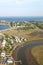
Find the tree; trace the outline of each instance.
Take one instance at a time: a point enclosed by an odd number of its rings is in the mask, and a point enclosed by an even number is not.
[[[10,26],[12,27],[13,26],[13,22],[10,22]]]

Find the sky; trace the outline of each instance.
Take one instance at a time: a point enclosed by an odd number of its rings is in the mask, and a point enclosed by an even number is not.
[[[43,0],[0,0],[0,16],[43,16]]]

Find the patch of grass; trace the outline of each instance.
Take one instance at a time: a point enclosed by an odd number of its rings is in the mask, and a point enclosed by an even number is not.
[[[16,29],[19,30],[26,30],[35,29],[37,27],[33,26],[27,26],[25,27]]]
[[[37,62],[41,65],[43,65],[43,45],[39,46],[37,46],[31,49],[33,50],[31,52],[32,54],[35,58]]]

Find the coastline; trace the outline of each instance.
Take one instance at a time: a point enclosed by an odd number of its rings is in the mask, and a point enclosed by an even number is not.
[[[28,44],[33,42],[34,41],[34,42],[37,41],[43,41],[43,39],[39,40],[37,40],[29,41],[28,43],[24,44],[23,47],[21,46],[23,45],[18,46],[17,47],[15,50],[15,52],[14,50],[12,55],[15,61],[16,60],[17,62],[18,58],[17,55],[19,51],[19,50],[27,45],[30,45]],[[18,65],[18,63],[14,64],[17,65]]]
[[[14,52],[15,52],[14,57],[16,58],[14,60],[19,60],[17,59],[17,55],[19,50],[22,46],[23,45],[23,47],[28,44],[29,42],[32,42],[33,40],[35,41],[35,40],[41,40],[42,39],[43,40],[43,37],[42,38],[39,37],[37,38],[37,37],[35,38],[35,35],[34,38],[31,38],[31,39],[30,38],[28,42],[25,42],[26,43],[20,44],[20,45],[17,45],[17,47],[15,48]],[[16,29],[15,27],[11,27],[12,28],[6,29],[6,30],[1,30],[2,33],[6,31],[7,32],[10,31],[11,33],[8,34],[11,34],[13,31],[15,31]],[[32,32],[37,31],[40,32],[40,31],[43,31],[43,30],[40,29],[36,29],[31,31],[31,34]],[[16,34],[21,31],[18,31]],[[30,34],[28,30],[28,33]],[[18,65],[18,64],[15,64],[15,65]],[[16,51],[17,48],[17,51]],[[12,31],[12,32],[11,31]],[[37,35],[37,34],[36,34]]]
[[[2,30],[0,30],[0,32],[6,31],[14,29],[14,27],[10,27],[10,28]]]

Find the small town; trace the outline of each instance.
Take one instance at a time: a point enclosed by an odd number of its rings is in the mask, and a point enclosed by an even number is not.
[[[11,52],[13,51],[13,47],[14,49],[17,44],[18,46],[18,43],[25,42],[26,40],[27,39],[23,37],[13,36],[9,36],[5,34],[1,34],[0,32],[0,64],[5,64],[3,65],[7,64],[5,65],[9,64],[7,65],[12,64],[13,65],[14,61],[11,55]]]

